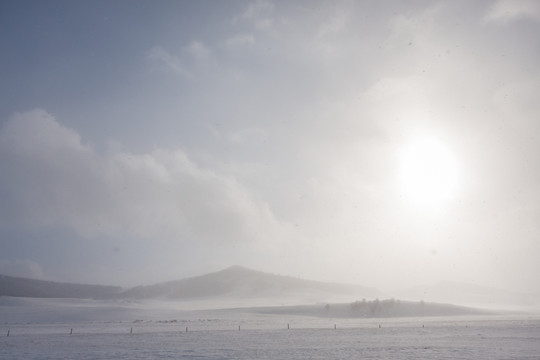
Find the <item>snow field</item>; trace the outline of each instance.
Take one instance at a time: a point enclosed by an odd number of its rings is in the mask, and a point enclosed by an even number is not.
[[[379,327],[375,320],[360,324],[350,323],[335,329],[327,321],[324,328],[322,323],[308,319],[294,319],[288,331],[285,322],[291,319],[279,318],[253,319],[245,318],[239,332],[237,322],[227,319],[201,319],[172,322],[134,322],[58,324],[3,324],[0,340],[0,359],[401,359],[540,359],[540,319],[489,320],[467,319],[458,320],[418,319],[395,320],[387,319]],[[267,327],[255,329],[264,322]],[[11,335],[7,336],[7,326]]]

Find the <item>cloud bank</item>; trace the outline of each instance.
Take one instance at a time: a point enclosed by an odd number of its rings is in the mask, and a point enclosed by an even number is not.
[[[37,110],[16,114],[5,123],[0,132],[0,147],[2,151],[2,193],[9,194],[10,206],[3,206],[2,226],[13,225],[27,227],[68,227],[81,236],[90,237],[101,235],[117,236],[121,234],[138,238],[166,240],[196,239],[207,242],[254,242],[261,241],[275,233],[279,226],[266,204],[254,201],[247,190],[234,179],[200,167],[181,149],[171,150],[159,149],[147,154],[114,153],[100,156],[91,146],[82,143],[80,134],[59,124],[53,116],[42,110]]]

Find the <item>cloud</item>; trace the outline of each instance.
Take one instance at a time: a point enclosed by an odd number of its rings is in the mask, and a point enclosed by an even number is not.
[[[229,143],[233,144],[254,143],[258,143],[265,140],[267,134],[265,130],[261,128],[245,128],[235,131],[223,131],[215,126],[208,126],[209,130],[217,139],[224,140]]]
[[[338,35],[344,31],[351,20],[353,11],[354,2],[345,2],[343,7],[337,6],[335,4],[331,4],[329,7],[324,9],[321,13],[323,17],[320,22],[319,28],[317,29],[315,37],[318,38],[330,37]]]
[[[252,44],[256,41],[253,35],[249,34],[237,34],[235,35],[230,37],[226,39],[223,43],[225,46],[230,48]]]
[[[260,29],[267,29],[272,27],[274,22],[272,17],[274,10],[274,4],[271,2],[263,0],[255,0],[248,4],[247,8],[239,15],[234,18],[233,21],[235,23],[241,20],[249,22],[253,24]]]
[[[0,259],[0,274],[10,276],[23,277],[37,279],[45,279],[45,275],[41,265],[36,262],[32,260],[24,259],[8,260]]]
[[[500,22],[507,22],[523,18],[528,18],[536,21],[540,21],[540,2],[533,0],[498,0],[490,9],[484,18],[485,21]]]
[[[424,45],[429,44],[432,40],[435,25],[444,9],[443,4],[434,4],[420,11],[409,13],[402,13],[392,16],[389,21],[389,25],[392,32],[390,39],[391,43],[394,43],[396,46],[401,47],[406,44],[411,45]]]
[[[212,57],[213,52],[211,48],[199,41],[194,40],[180,49],[179,53],[175,53],[159,45],[155,46],[148,51],[147,56],[153,63],[156,66],[164,67],[167,71],[171,71],[179,75],[185,79],[193,79],[198,73],[199,67]]]
[[[189,45],[185,47],[185,51],[198,60],[203,60],[208,58],[211,54],[212,53],[210,49],[202,43],[198,41],[192,41]]]
[[[531,76],[528,80],[518,81],[505,84],[498,89],[492,99],[493,103],[503,114],[508,116],[516,124],[524,127],[529,126],[535,126],[537,122],[533,114],[537,114],[540,109],[540,105],[537,100],[537,95],[540,91],[540,77]]]
[[[23,113],[17,113],[10,118],[4,125],[0,134],[0,144],[4,150],[16,150],[20,155],[46,157],[53,157],[61,154],[66,151],[86,152],[90,149],[82,145],[80,136],[76,132],[57,123],[53,116],[41,110],[34,110]]]
[[[182,76],[182,77],[189,78],[193,76],[190,71],[188,71],[183,63],[179,57],[172,55],[169,51],[165,49],[161,46],[155,46],[149,51],[148,55],[149,59],[155,61],[164,65],[169,69]]]
[[[80,136],[74,131],[59,124],[53,116],[41,109],[13,115],[0,130],[0,164],[3,174],[0,184],[0,193],[6,194],[0,206],[0,227],[23,227],[29,229],[68,229],[83,238],[105,237],[127,237],[137,239],[168,242],[235,243],[262,243],[282,236],[283,225],[278,223],[268,205],[254,200],[247,189],[234,178],[200,166],[181,149],[157,149],[147,154],[133,154],[121,151],[102,157],[90,147],[82,144]]]

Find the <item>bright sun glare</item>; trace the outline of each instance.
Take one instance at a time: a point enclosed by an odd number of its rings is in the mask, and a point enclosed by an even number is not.
[[[435,137],[422,136],[416,139],[402,149],[400,156],[400,172],[399,177],[401,189],[401,193],[406,200],[417,208],[433,211],[439,210],[441,208],[456,195],[458,182],[458,169],[457,164],[450,150],[440,140]]]

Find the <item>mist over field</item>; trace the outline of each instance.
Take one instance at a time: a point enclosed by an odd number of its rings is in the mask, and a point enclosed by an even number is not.
[[[47,311],[37,317],[53,322],[77,314],[76,319],[89,321],[110,319],[123,320],[126,314],[151,312],[228,309],[242,309],[249,313],[291,314],[330,318],[362,318],[422,316],[445,316],[504,313],[510,310],[528,313],[540,313],[540,308],[537,296],[509,292],[464,284],[450,283],[420,288],[403,289],[395,293],[386,293],[376,289],[353,284],[321,282],[262,272],[238,266],[232,266],[221,271],[179,280],[125,288],[109,286],[61,283],[0,275],[0,305],[5,321],[14,321],[21,316],[25,318],[27,313],[39,313],[40,306]]]
[[[489,299],[496,310],[420,300],[406,300],[391,298],[379,290],[356,285],[322,282],[266,273],[236,266],[217,272],[179,280],[130,288],[54,282],[0,275],[0,331],[6,335],[0,338],[0,358],[40,359],[44,356],[56,359],[157,359],[165,357],[184,359],[276,359],[300,359],[305,358],[346,359],[390,357],[396,359],[438,358],[499,359],[533,359],[539,351],[540,308],[522,307],[516,308],[520,302],[509,302],[493,289],[473,287],[464,284],[436,285],[434,289],[453,291],[459,286],[463,292],[461,299]],[[430,291],[426,286],[423,296]]]

